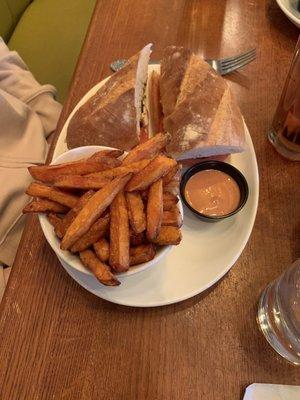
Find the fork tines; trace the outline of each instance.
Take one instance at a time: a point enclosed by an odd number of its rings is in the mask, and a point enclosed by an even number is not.
[[[227,58],[220,60],[220,71],[222,75],[227,74],[232,71],[238,69],[254,60],[256,57],[256,49],[252,49],[252,50],[237,56]]]

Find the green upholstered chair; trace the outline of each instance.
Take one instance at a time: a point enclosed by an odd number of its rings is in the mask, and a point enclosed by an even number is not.
[[[38,81],[42,84],[51,83],[58,89],[58,100],[63,102],[67,94],[72,76],[95,4],[95,0],[0,0],[0,34],[7,43],[10,49],[18,52]]]

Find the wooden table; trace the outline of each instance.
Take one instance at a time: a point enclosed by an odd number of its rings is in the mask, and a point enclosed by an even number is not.
[[[254,382],[300,384],[299,370],[292,367],[274,353],[258,330],[256,323],[257,302],[261,291],[267,283],[279,275],[284,268],[299,256],[299,164],[286,161],[273,150],[265,137],[280,94],[299,31],[286,19],[273,0],[229,0],[225,1],[197,0],[103,0],[98,2],[77,67],[72,86],[59,123],[58,132],[75,104],[88,89],[110,73],[108,66],[113,59],[131,56],[149,41],[154,43],[153,59],[158,59],[167,44],[185,45],[209,58],[235,54],[255,46],[258,52],[257,61],[228,78],[244,115],[254,142],[260,171],[260,204],[254,229],[250,240],[239,260],[227,275],[213,290],[176,305],[150,309],[136,309],[119,306],[103,301],[84,290],[66,274],[44,238],[36,217],[29,218],[1,309],[0,330],[0,400],[38,399],[173,400],[197,399],[214,400],[241,399],[246,386]]]

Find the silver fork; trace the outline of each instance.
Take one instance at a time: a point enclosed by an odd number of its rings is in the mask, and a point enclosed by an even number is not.
[[[232,57],[215,60],[206,59],[205,61],[211,65],[220,75],[225,75],[230,73],[236,70],[241,68],[247,64],[253,61],[256,57],[256,49],[253,49],[245,53]],[[125,59],[119,59],[114,61],[110,64],[110,68],[115,72],[119,70],[126,64],[127,60]],[[150,61],[150,64],[159,64],[159,61]]]

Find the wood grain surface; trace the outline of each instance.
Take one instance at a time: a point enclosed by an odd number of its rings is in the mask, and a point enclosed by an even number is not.
[[[223,280],[208,292],[176,305],[150,309],[134,309],[111,304],[88,293],[69,277],[44,239],[37,218],[30,216],[0,310],[0,400],[60,399],[137,400],[237,400],[242,398],[246,386],[254,382],[300,384],[300,372],[276,355],[259,332],[256,322],[257,303],[261,290],[299,256],[300,219],[299,164],[287,161],[277,154],[268,142],[266,136],[287,72],[299,31],[291,24],[277,6],[275,0],[138,0],[101,0],[97,4],[57,131],[59,132],[70,111],[87,90],[110,73],[108,66],[113,59],[131,56],[149,41],[154,43],[153,59],[159,59],[163,48],[168,44],[185,45],[209,58],[233,55],[253,47],[257,48],[257,61],[228,77],[252,135],[260,170],[260,199],[257,217],[252,235],[241,257]]]

